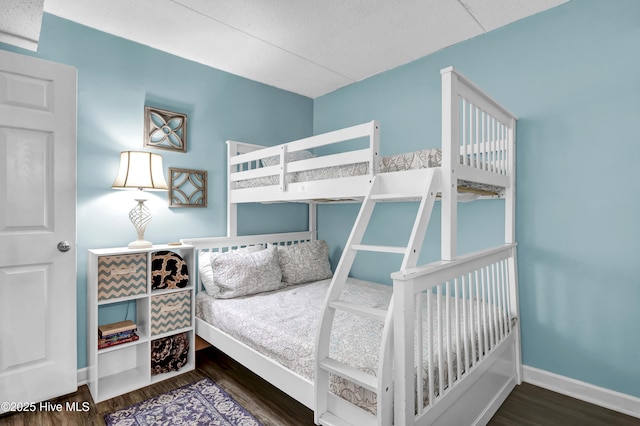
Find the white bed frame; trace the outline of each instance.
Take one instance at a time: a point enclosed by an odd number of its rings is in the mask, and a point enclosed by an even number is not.
[[[352,200],[363,201],[362,208],[337,269],[325,305],[325,311],[319,332],[316,359],[325,359],[322,344],[333,321],[332,293],[339,292],[340,281],[345,279],[350,269],[354,250],[362,248],[359,238],[366,227],[376,200],[418,199],[421,203],[400,271],[392,274],[393,296],[389,311],[384,318],[385,328],[376,388],[378,399],[377,417],[323,391],[323,384],[314,383],[259,353],[200,319],[196,320],[196,333],[314,411],[317,424],[456,425],[486,424],[513,388],[521,382],[521,366],[515,232],[515,117],[451,67],[442,70],[442,168],[378,174],[379,126],[376,121],[272,147],[228,141],[228,237],[183,239],[185,243],[195,245],[198,251],[225,251],[239,247],[265,243],[290,244],[316,239],[316,202]],[[505,244],[463,256],[456,255],[458,184],[459,179],[505,188],[496,196],[505,199]],[[237,236],[237,204],[247,202],[309,202],[309,232],[245,236]],[[449,321],[449,308],[438,305],[437,315],[443,319],[434,330],[428,323],[429,336],[455,336],[442,339],[427,358],[427,365],[422,366],[424,354],[415,354],[414,347],[422,348],[421,330],[413,330],[421,311],[415,307],[435,294],[455,297],[455,310],[469,310],[471,322],[460,324]],[[363,161],[369,162],[369,175],[284,184],[286,173]],[[441,260],[427,265],[415,265],[436,196],[440,198],[442,213]],[[287,163],[286,153],[336,144],[365,137],[369,147]],[[233,181],[279,174],[279,184],[267,187],[234,189]],[[260,159],[280,155],[280,166],[261,167]],[[427,369],[429,377],[440,378],[427,380],[426,390],[414,384],[423,382],[423,368]],[[461,338],[470,330],[478,330],[478,342]],[[367,248],[377,252],[383,248],[376,246]],[[418,404],[427,395],[428,404]],[[495,308],[485,309],[483,302]]]

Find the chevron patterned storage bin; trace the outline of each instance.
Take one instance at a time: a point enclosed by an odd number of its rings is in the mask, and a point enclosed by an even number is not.
[[[152,335],[158,335],[191,326],[191,290],[183,291],[153,296],[151,298],[151,331]]]
[[[147,253],[136,253],[132,254],[107,256],[100,256],[98,263],[98,300],[105,300],[131,296],[146,293],[147,289]]]

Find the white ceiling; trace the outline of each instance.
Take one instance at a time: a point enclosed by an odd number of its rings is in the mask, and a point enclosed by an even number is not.
[[[41,26],[44,0],[0,0],[0,42],[11,44],[27,49],[35,51],[37,48]]]
[[[49,13],[200,63],[247,78],[313,98],[384,71],[412,61],[441,49],[558,5],[568,0],[45,0],[44,10]]]

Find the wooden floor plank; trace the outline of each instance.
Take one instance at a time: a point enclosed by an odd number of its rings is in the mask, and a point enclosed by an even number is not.
[[[632,417],[564,395],[541,388],[524,382],[514,390],[489,423],[492,426],[530,425],[559,426],[583,426],[587,425],[600,426],[635,426],[640,425],[640,419]]]
[[[39,410],[33,413],[17,413],[0,416],[0,426],[21,426],[102,425],[104,415],[117,410],[207,377],[212,379],[266,426],[298,426],[313,425],[313,412],[214,348],[210,347],[197,352],[196,370],[178,376],[95,405],[85,384],[76,393],[50,401],[55,404],[60,403],[65,404],[76,402],[79,407],[88,402],[89,411],[69,411],[55,412]],[[640,426],[640,419],[629,416],[559,394],[526,383],[516,387],[490,422],[491,426]]]

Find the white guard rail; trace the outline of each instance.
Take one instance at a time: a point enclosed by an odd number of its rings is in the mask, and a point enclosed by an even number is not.
[[[471,386],[474,380],[464,380],[473,375],[474,368],[493,352],[514,330],[518,313],[515,262],[515,244],[508,244],[501,247],[485,250],[461,257],[452,262],[439,262],[391,274],[394,281],[394,352],[396,377],[395,382],[395,424],[430,424],[451,404],[444,401],[451,394]],[[420,420],[423,416],[430,416],[428,421]],[[425,385],[416,387],[417,382]]]
[[[229,163],[230,168],[229,177],[230,182],[279,175],[279,191],[286,191],[286,174],[296,172],[364,162],[369,163],[369,175],[372,176],[377,173],[378,165],[379,141],[378,132],[379,126],[376,120],[366,123],[302,139],[271,147],[265,147],[233,141],[228,141],[229,147]],[[296,161],[288,161],[288,154],[350,141],[361,138],[368,138],[369,142],[367,148],[314,157]],[[275,156],[279,157],[278,165],[264,166],[262,160]]]

